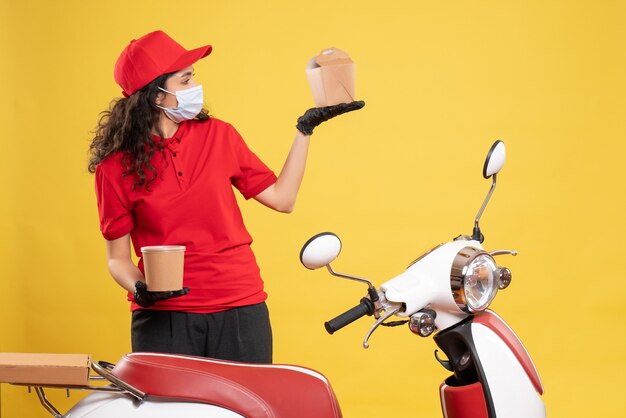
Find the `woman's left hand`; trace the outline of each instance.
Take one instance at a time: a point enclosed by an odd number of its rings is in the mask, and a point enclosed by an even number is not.
[[[313,133],[313,129],[322,123],[336,116],[349,112],[363,108],[366,103],[363,101],[354,101],[350,103],[344,103],[330,106],[308,109],[299,119],[298,117],[296,128],[305,135],[310,135]]]

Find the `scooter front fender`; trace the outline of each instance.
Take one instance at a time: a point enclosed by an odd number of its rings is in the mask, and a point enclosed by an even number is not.
[[[542,399],[543,387],[535,367],[526,350],[516,335],[501,318],[491,311],[485,311],[450,329],[442,331],[435,337],[435,341],[448,357],[455,375],[448,378],[441,388],[441,399],[444,416],[448,418],[458,418],[482,416],[492,418],[542,418],[546,416],[545,406]],[[477,402],[484,403],[484,414],[465,414],[469,412],[467,408],[456,408],[457,404]],[[477,391],[482,391],[482,396],[477,396]]]
[[[546,413],[544,404],[541,398],[543,387],[535,366],[521,342],[505,322],[494,313],[489,311],[474,319],[472,326],[472,333],[480,364],[492,398],[497,417],[526,418],[545,417]]]

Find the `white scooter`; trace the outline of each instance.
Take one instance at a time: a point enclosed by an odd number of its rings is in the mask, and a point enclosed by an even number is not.
[[[483,177],[492,179],[492,186],[476,217],[472,236],[459,236],[452,241],[437,246],[419,257],[402,274],[384,283],[378,291],[369,280],[335,272],[329,264],[339,255],[342,246],[339,238],[333,233],[317,234],[305,244],[300,255],[301,261],[309,270],[326,266],[331,275],[367,283],[368,295],[356,306],[325,324],[327,331],[331,334],[366,314],[377,318],[363,341],[364,348],[368,348],[369,338],[379,325],[398,325],[407,322],[411,331],[419,336],[426,337],[437,331],[433,339],[448,358],[443,361],[435,351],[436,359],[453,374],[439,387],[443,416],[449,418],[534,418],[547,416],[542,398],[543,387],[536,369],[524,346],[508,325],[495,313],[487,309],[499,290],[507,287],[511,281],[511,270],[497,264],[493,257],[507,254],[515,256],[515,251],[507,250],[487,251],[482,247],[483,237],[479,225],[480,218],[496,186],[496,178],[504,163],[506,155],[504,143],[497,140],[490,149],[483,168]],[[393,316],[408,317],[408,321],[384,322]]]
[[[496,176],[505,161],[504,143],[498,140],[489,151],[483,171],[484,178],[493,178],[493,184],[476,218],[473,236],[462,236],[434,248],[414,261],[406,271],[376,289],[369,280],[335,272],[330,265],[340,252],[341,242],[334,233],[317,234],[305,244],[300,255],[301,261],[309,270],[326,266],[332,275],[368,283],[368,294],[358,305],[325,324],[327,331],[331,334],[366,314],[377,318],[362,344],[367,349],[370,336],[379,325],[397,325],[402,321],[384,322],[392,316],[407,317],[410,331],[424,337],[438,331],[433,338],[448,359],[437,358],[442,365],[453,373],[440,387],[443,416],[449,418],[526,418],[545,417],[545,408],[541,397],[543,387],[533,363],[521,342],[501,318],[487,308],[499,290],[504,288],[511,282],[511,273],[507,268],[498,266],[492,257],[504,254],[516,255],[514,251],[503,250],[487,252],[483,248],[479,220],[496,185]],[[115,365],[104,362],[93,363],[94,380],[105,384],[82,386],[32,384],[42,404],[56,418],[164,418],[168,417],[205,418],[257,417],[338,418],[343,415],[328,380],[318,372],[298,366],[248,364],[177,355],[153,353],[133,353],[126,355]],[[79,402],[65,414],[61,414],[46,398],[44,387],[90,390],[94,392]]]

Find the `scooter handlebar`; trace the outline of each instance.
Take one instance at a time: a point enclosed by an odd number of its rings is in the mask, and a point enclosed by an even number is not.
[[[371,316],[374,312],[374,305],[370,299],[366,298],[362,298],[359,304],[349,310],[330,320],[324,323],[327,333],[332,334],[336,331],[344,327],[358,319],[366,315]]]

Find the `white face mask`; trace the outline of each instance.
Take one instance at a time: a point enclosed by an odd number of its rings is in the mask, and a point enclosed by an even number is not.
[[[176,96],[178,103],[178,107],[174,108],[167,108],[156,105],[161,109],[163,109],[167,116],[174,122],[179,123],[184,120],[191,120],[199,114],[203,107],[203,90],[201,85],[189,89],[181,90],[175,92],[171,92],[159,87],[159,89],[165,92]]]

